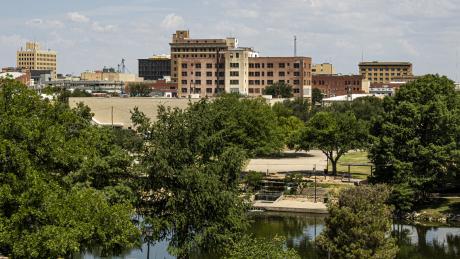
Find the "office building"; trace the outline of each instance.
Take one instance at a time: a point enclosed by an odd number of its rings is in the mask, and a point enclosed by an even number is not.
[[[350,93],[356,94],[360,94],[369,93],[370,82],[368,80],[364,79],[362,75],[312,75],[312,88],[320,89],[325,97],[333,97],[337,96],[346,95]]]
[[[392,81],[396,78],[413,77],[412,64],[408,62],[382,62],[374,61],[372,62],[363,62],[359,63],[359,73],[366,79],[373,83],[388,83]]]
[[[221,39],[190,39],[187,31],[178,31],[173,37],[173,43],[171,43],[172,79],[178,82],[178,96],[213,96],[224,91],[228,93],[238,93],[251,96],[259,96],[263,94],[263,89],[267,86],[279,82],[283,82],[293,87],[294,96],[301,97],[309,97],[311,93],[311,58],[307,57],[261,57],[251,48],[237,47],[237,40],[233,38]]]
[[[324,74],[329,75],[336,74],[336,71],[332,64],[328,63],[323,63],[321,64],[316,64],[312,65],[312,71],[311,71],[313,75],[317,75]]]
[[[52,70],[52,77],[56,79],[57,63],[57,54],[55,51],[47,50],[41,50],[39,44],[35,42],[27,42],[25,49],[21,48],[21,50],[17,51],[17,67],[32,70]]]
[[[80,76],[81,80],[92,81],[105,81],[126,82],[134,82],[141,81],[143,80],[135,75],[136,74],[118,72],[113,68],[105,68],[101,71],[102,70],[92,71],[87,71],[83,72]]]
[[[171,60],[170,55],[157,55],[147,59],[138,59],[138,66],[139,76],[145,80],[157,80],[162,79],[165,77],[171,77]]]

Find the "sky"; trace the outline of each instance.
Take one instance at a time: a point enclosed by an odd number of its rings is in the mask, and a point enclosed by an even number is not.
[[[347,74],[358,73],[358,62],[363,61],[408,61],[413,63],[415,74],[438,73],[449,77],[460,82],[460,0],[242,0],[128,0],[0,0],[0,67],[15,66],[17,50],[29,40],[38,41],[44,48],[56,50],[58,54],[58,73],[79,75],[82,71],[100,69],[104,67],[116,67],[124,57],[129,71],[137,74],[137,59],[150,57],[154,54],[168,54],[171,37],[175,30],[188,29],[192,38],[214,38],[237,37],[241,46],[252,47],[263,56],[293,56],[293,36],[297,35],[297,55],[312,57],[314,63],[330,62],[334,65],[338,73]]]

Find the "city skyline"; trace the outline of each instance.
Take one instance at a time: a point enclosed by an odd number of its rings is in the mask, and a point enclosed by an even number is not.
[[[137,60],[157,54],[169,53],[171,36],[176,30],[189,29],[192,38],[214,38],[237,37],[241,46],[252,47],[264,56],[293,56],[293,36],[297,35],[297,55],[312,57],[314,63],[331,62],[341,74],[358,74],[358,62],[363,61],[408,61],[414,64],[414,74],[438,73],[449,76],[453,80],[459,80],[460,25],[460,3],[453,0],[431,1],[427,0],[417,1],[408,0],[383,2],[371,0],[365,2],[356,0],[334,1],[298,0],[280,1],[245,1],[239,0],[228,3],[213,0],[203,1],[165,1],[147,0],[123,1],[83,0],[71,4],[48,0],[44,1],[20,1],[3,3],[2,8],[10,10],[21,10],[21,12],[7,12],[2,15],[2,24],[0,31],[0,62],[2,67],[16,65],[16,51],[29,40],[39,41],[44,48],[58,51],[58,73],[78,74],[82,71],[100,69],[105,66],[115,67],[125,57],[129,71],[137,73]]]

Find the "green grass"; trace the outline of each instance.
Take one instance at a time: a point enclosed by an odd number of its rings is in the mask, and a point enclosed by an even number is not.
[[[444,197],[440,198],[435,198],[425,205],[420,207],[419,212],[422,213],[429,215],[435,215],[451,213],[456,214],[460,214],[460,197]]]
[[[362,151],[354,152],[352,151],[342,156],[338,162],[338,164],[337,169],[339,174],[346,173],[348,173],[348,166],[344,166],[340,164],[344,163],[370,163],[369,159],[367,158],[368,154],[366,151]],[[371,174],[371,170],[370,166],[352,166],[350,167],[351,173],[353,178],[361,179],[365,179]],[[330,161],[329,164],[330,171],[332,167]]]

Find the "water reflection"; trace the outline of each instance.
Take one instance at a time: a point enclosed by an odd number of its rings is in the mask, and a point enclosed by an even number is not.
[[[321,258],[317,253],[315,243],[315,238],[323,231],[325,216],[317,215],[310,215],[290,213],[265,213],[251,214],[253,221],[249,232],[260,238],[270,238],[277,235],[285,238],[287,247],[296,249],[303,258]],[[393,224],[392,234],[397,238],[400,251],[397,258],[404,259],[412,258],[419,259],[425,259],[432,258],[441,259],[460,258],[460,227],[428,227],[419,225],[397,224]],[[114,258],[141,259],[141,258],[160,259],[168,259],[175,258],[167,253],[167,242],[161,242],[151,246],[148,250],[148,245],[144,244],[141,249],[134,249]],[[76,258],[83,259],[95,259],[100,257],[88,253]],[[191,255],[191,258],[215,258],[215,256],[197,255]],[[146,253],[149,249],[150,253]]]

